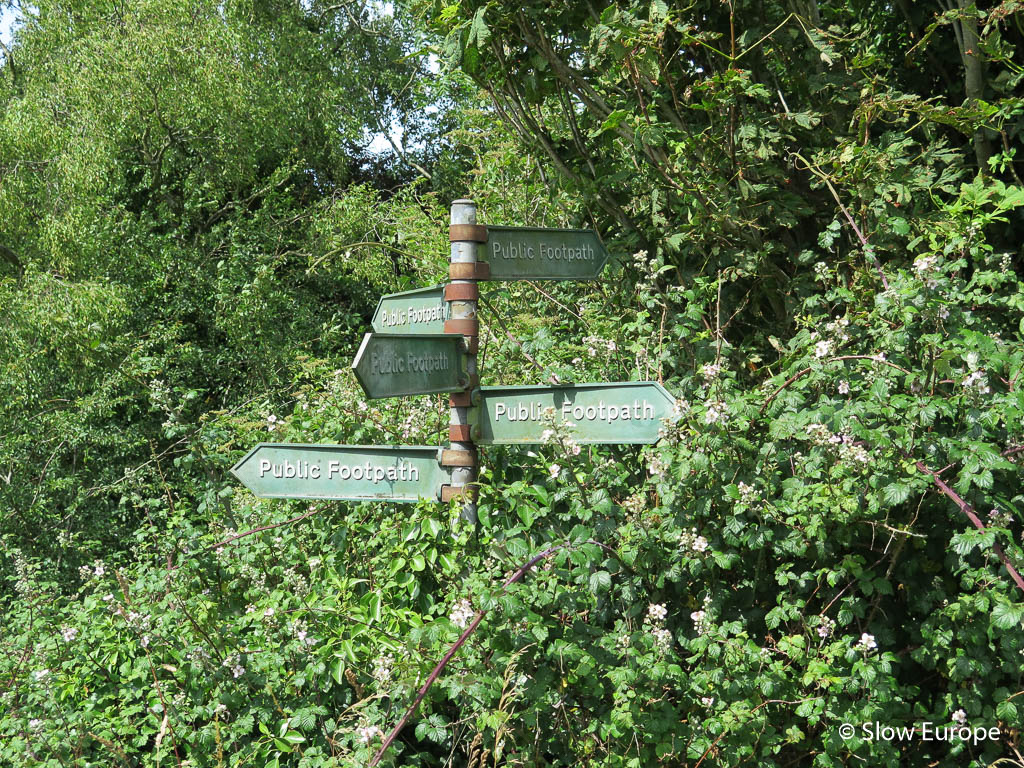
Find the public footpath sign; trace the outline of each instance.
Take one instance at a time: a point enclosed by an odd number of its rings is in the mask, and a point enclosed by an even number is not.
[[[545,442],[544,434],[553,423],[566,425],[572,438],[578,443],[633,444],[656,443],[659,439],[663,420],[673,418],[674,398],[657,382],[600,383],[552,386],[481,387],[479,404],[470,415],[474,442],[481,444],[535,444]]]
[[[462,351],[464,344],[462,335],[394,335],[366,333],[352,365],[356,378],[370,399],[401,396],[462,391],[468,386],[469,378],[463,371]]]
[[[440,465],[439,448],[416,446],[361,446],[314,444],[284,444],[260,443],[230,470],[237,479],[257,496],[267,498],[321,499],[367,501],[415,502],[421,499],[435,500],[440,498],[442,485],[450,483],[450,471]]]
[[[444,298],[444,286],[439,285],[387,295],[381,298],[372,321],[373,331],[379,334],[442,334],[444,323],[448,318],[448,306]]]
[[[506,281],[519,280],[584,280],[597,278],[608,259],[608,253],[593,230],[492,226],[487,226],[487,240],[484,245],[490,270],[490,280]]]

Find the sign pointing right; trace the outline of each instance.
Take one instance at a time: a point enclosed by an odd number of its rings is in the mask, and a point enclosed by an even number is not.
[[[494,226],[488,225],[488,238],[485,245],[490,271],[490,280],[577,280],[596,279],[607,261],[609,254],[593,230]]]
[[[675,399],[657,382],[622,382],[605,384],[595,383],[554,386],[482,387],[480,404],[470,416],[474,439],[478,444],[536,444],[545,442],[544,433],[554,424],[566,425],[572,438],[579,443],[654,443],[658,441],[663,420],[673,418]]]

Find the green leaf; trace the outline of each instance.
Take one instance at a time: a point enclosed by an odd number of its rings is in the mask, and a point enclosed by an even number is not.
[[[904,483],[895,482],[887,485],[884,491],[884,497],[886,502],[890,504],[897,505],[903,503],[909,498],[911,490],[910,486]]]
[[[345,661],[343,657],[336,657],[332,663],[330,669],[331,675],[335,682],[340,685],[344,682]]]
[[[1001,601],[996,604],[992,612],[992,623],[997,627],[1003,629],[1008,629],[1013,628],[1022,629],[1022,623],[1024,623],[1024,604],[1015,604]]]
[[[610,590],[612,581],[610,573],[602,570],[592,574],[589,581],[590,589],[594,594],[600,594]]]

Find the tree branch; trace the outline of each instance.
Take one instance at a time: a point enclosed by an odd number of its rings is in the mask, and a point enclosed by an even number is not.
[[[15,267],[20,277],[24,273],[25,269],[24,265],[16,253],[8,247],[0,243],[0,257]]]

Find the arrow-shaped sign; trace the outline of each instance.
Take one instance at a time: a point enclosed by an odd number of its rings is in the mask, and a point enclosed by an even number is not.
[[[444,299],[444,286],[432,286],[424,288],[386,295],[381,298],[373,318],[372,325],[374,332],[381,334],[442,334],[444,323],[448,316],[448,305]]]
[[[442,485],[451,484],[450,471],[440,465],[438,447],[410,446],[364,446],[309,444],[279,444],[263,443],[258,445],[238,462],[230,471],[257,496],[268,498],[287,498],[415,502],[421,499],[439,499]]]
[[[489,263],[491,280],[584,280],[597,278],[610,256],[593,230],[571,229],[487,226],[488,240],[482,247],[486,250],[486,259]]]
[[[400,396],[461,391],[468,387],[469,379],[463,372],[463,336],[459,334],[439,335],[384,335],[367,333],[352,364],[356,378],[370,399]]]
[[[544,442],[545,432],[557,424],[564,425],[576,443],[654,443],[658,441],[663,420],[672,418],[675,399],[657,382],[601,383],[553,386],[483,387],[480,393],[480,403],[470,415],[474,441],[480,444],[536,444]]]

